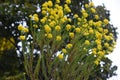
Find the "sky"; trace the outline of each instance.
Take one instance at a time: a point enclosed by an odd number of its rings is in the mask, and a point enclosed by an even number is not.
[[[120,80],[120,49],[119,51],[120,47],[120,32],[119,34],[120,30],[120,0],[91,0],[94,2],[95,6],[99,5],[103,5],[104,4],[106,8],[106,9],[110,10],[110,23],[114,25],[114,26],[118,28],[117,31],[119,33],[118,36],[116,48],[114,49],[113,53],[111,53],[108,57],[113,61],[113,65],[117,65],[118,67],[117,72],[116,70],[117,76],[115,76],[107,80]]]

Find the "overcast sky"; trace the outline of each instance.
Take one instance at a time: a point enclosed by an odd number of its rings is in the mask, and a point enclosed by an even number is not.
[[[96,7],[98,5],[102,5],[104,3],[106,8],[109,10],[110,10],[110,15],[111,13],[110,17],[111,21],[110,21],[114,26],[118,28],[117,31],[119,34],[120,30],[120,0],[91,0],[95,3]],[[113,52],[113,53],[109,55],[109,58],[113,61],[113,65],[117,65],[118,67],[117,73],[118,75],[109,79],[110,80],[120,80],[120,35],[118,35],[118,38],[116,47]]]

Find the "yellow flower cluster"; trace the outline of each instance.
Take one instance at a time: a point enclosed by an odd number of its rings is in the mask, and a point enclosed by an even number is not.
[[[63,59],[63,54],[59,54],[58,57],[59,59]]]
[[[3,38],[0,39],[0,51],[8,50],[16,47],[14,45],[15,42],[13,38],[8,39],[3,37]]]
[[[68,32],[71,28],[71,25],[69,24],[66,25],[66,29]]]
[[[18,38],[20,38],[20,40],[25,40],[25,36],[22,35]]]
[[[25,32],[25,33],[29,32],[28,28],[26,28],[22,25],[20,25],[22,24],[18,25],[18,30],[21,31]]]
[[[65,1],[67,4],[71,4],[71,0],[67,0]]]
[[[46,35],[48,36],[47,37],[50,39],[53,37],[51,33],[50,33]]]
[[[85,44],[88,45],[90,44],[89,40],[85,40]]]
[[[74,38],[74,33],[72,32],[69,33],[70,38]]]
[[[59,41],[61,40],[61,36],[56,36],[56,40]]]
[[[25,40],[25,35],[22,34],[27,33],[29,32],[28,28],[26,28],[22,25],[20,25],[22,24],[18,25],[18,30],[21,31],[22,36],[21,34],[19,38],[21,40]],[[37,25],[32,25],[35,27],[37,27]]]
[[[73,45],[70,43],[66,45],[66,48],[71,49]]]
[[[18,24],[18,30],[22,31],[26,33],[29,32],[28,28],[25,28],[24,26],[20,24],[19,26]]]
[[[56,31],[60,31],[61,29],[61,27],[57,25],[55,28]]]
[[[44,26],[45,30],[46,34],[47,33],[51,32],[51,27],[50,29],[49,25],[46,25]]]
[[[29,15],[29,16],[31,19],[32,20],[36,22],[40,21],[39,20],[38,14],[32,14],[34,15]]]
[[[77,52],[75,46],[76,48],[81,50],[78,50],[79,53],[84,52],[86,51],[83,50],[90,51],[91,49],[92,56],[93,54],[96,59],[95,62],[95,64],[99,64],[100,60],[107,54],[112,51],[114,47],[114,43],[113,34],[109,32],[109,31],[105,26],[110,23],[109,22],[107,19],[101,20],[97,12],[93,2],[88,3],[90,4],[85,4],[85,9],[84,7],[81,11],[82,15],[80,18],[78,14],[73,14],[73,18],[68,18],[70,17],[66,15],[70,12],[71,12],[69,5],[71,2],[71,0],[65,0],[65,4],[62,6],[58,3],[60,3],[60,0],[55,0],[55,1],[54,5],[53,2],[50,0],[43,3],[42,7],[41,12],[43,16],[39,21],[39,19],[37,14],[31,15],[31,20],[33,20],[40,23],[39,25],[34,25],[32,26],[38,28],[42,31],[39,32],[40,35],[44,35],[42,36],[47,39],[44,40],[53,41],[52,44],[57,46],[56,48],[57,50],[58,46],[62,47],[60,46],[66,45],[62,49],[60,48],[62,53],[70,53],[73,51],[69,52],[72,49]],[[18,30],[22,30],[25,32],[27,32],[27,30],[23,30],[23,28],[21,24],[18,29]],[[64,54],[60,54],[57,56],[61,59],[63,59]],[[94,19],[88,20],[88,17],[90,17],[92,13]],[[21,40],[24,40],[25,36],[21,36]],[[86,52],[86,54],[90,53],[88,52]],[[54,44],[54,42],[56,43],[58,44]],[[74,44],[75,47],[73,47]]]

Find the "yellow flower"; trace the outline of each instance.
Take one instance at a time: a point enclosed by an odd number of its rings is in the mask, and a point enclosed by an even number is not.
[[[77,18],[79,17],[78,14],[76,14],[72,17]]]
[[[44,24],[46,22],[47,18],[45,17],[41,19],[40,22]]]
[[[99,51],[98,53],[100,57],[104,56],[104,52],[103,51]]]
[[[42,4],[42,7],[47,7],[48,3],[46,2]]]
[[[109,22],[108,19],[104,19],[103,21],[106,26]]]
[[[46,32],[48,33],[51,32],[51,28],[47,25],[44,26]]]
[[[71,10],[66,3],[64,6],[64,11],[69,12],[71,12]]]
[[[104,35],[104,37],[108,42],[110,40],[110,36],[108,36]]]
[[[95,41],[97,45],[101,45],[101,40],[98,39],[96,40]]]
[[[84,13],[87,11],[83,9],[82,8],[81,12]]]
[[[33,14],[33,17],[38,17],[38,14]]]
[[[87,18],[88,16],[88,14],[87,13],[83,13],[83,17]]]
[[[97,66],[99,64],[99,60],[95,60],[94,62]]]
[[[1,38],[0,39],[0,52],[6,50],[13,49],[14,48],[15,50],[15,44],[14,46],[15,41],[13,37],[9,38],[10,39],[3,37]]]
[[[83,34],[84,36],[88,36],[90,34],[88,32],[84,32]]]
[[[93,24],[93,20],[90,20],[89,23],[90,26],[94,25]]]
[[[56,36],[56,40],[59,41],[61,40],[61,36]]]
[[[97,45],[97,49],[100,50],[102,49],[102,46],[101,45]]]
[[[102,34],[98,32],[97,31],[95,36],[97,37],[95,38],[102,39]]]
[[[51,26],[49,27],[54,27],[56,23],[55,21],[51,21],[49,25]]]
[[[56,0],[56,3],[60,3],[60,0]]]
[[[85,4],[85,8],[88,8],[90,6],[87,4]]]
[[[38,22],[39,20],[39,18],[38,17],[34,17],[34,21]]]
[[[107,49],[109,46],[109,44],[108,43],[104,43],[104,45]]]
[[[29,32],[28,28],[23,28],[23,31],[27,33],[28,32]]]
[[[87,23],[83,25],[84,28],[88,27],[88,24]]]
[[[22,24],[18,25],[18,30],[23,30],[25,28],[21,25]]]
[[[91,8],[91,12],[94,13],[96,12],[95,8]]]
[[[48,1],[48,6],[50,7],[54,6],[53,5],[52,1]]]
[[[74,33],[72,32],[70,32],[69,35],[71,38],[74,38]]]
[[[60,10],[58,11],[58,15],[61,19],[62,18],[64,14],[63,11],[64,10]]]
[[[76,33],[79,33],[80,32],[80,28],[75,28]]]
[[[63,55],[61,54],[59,54],[58,57],[59,59],[63,59]]]
[[[62,50],[63,53],[67,53],[67,51],[64,47]]]
[[[55,4],[55,8],[60,9],[60,5],[59,4]],[[58,0],[58,2],[60,2],[60,0]],[[57,0],[56,0],[57,1]]]
[[[108,47],[109,51],[113,51],[113,48],[115,47]]]
[[[113,34],[112,33],[108,34],[112,37],[113,37]]]
[[[71,0],[67,0],[65,1],[67,4],[71,4]]]
[[[85,40],[85,45],[89,45],[90,44],[89,40]]]
[[[66,45],[66,48],[70,49],[70,47],[71,49],[73,45],[70,43]]]
[[[95,33],[94,32],[93,29],[90,29],[89,32],[91,34]]]
[[[34,28],[38,28],[38,25],[34,24],[33,26]]]
[[[116,45],[116,43],[117,42],[113,41],[113,45]]]
[[[19,40],[25,40],[26,37],[23,35],[22,34],[19,38],[21,39]]]
[[[101,32],[103,32],[103,28],[99,27],[98,30]]]
[[[71,22],[72,21],[69,17],[68,20],[68,22]]]
[[[78,21],[81,21],[81,18],[78,18]]]
[[[44,9],[42,12],[43,16],[44,15],[47,13]]]
[[[93,47],[92,54],[96,55],[97,51],[97,50],[98,49],[94,48]]]
[[[64,21],[67,21],[67,17],[65,16],[63,17]]]
[[[104,33],[107,34],[108,33],[108,29],[104,29]]]
[[[33,20],[37,22],[39,21],[38,14],[33,14]]]
[[[88,4],[92,7],[95,5],[93,4],[95,3],[91,2]]]
[[[64,18],[61,18],[60,20],[61,24],[65,23],[66,21],[65,22]]]
[[[68,25],[67,23],[66,28],[68,32],[71,28],[71,25],[69,24]]]
[[[60,31],[61,29],[61,28],[58,24],[55,28],[56,31]]]
[[[110,40],[114,40],[114,38],[109,35],[110,39]]]
[[[97,23],[95,24],[97,27],[101,27],[102,23],[101,25],[101,22],[97,21],[99,22],[95,22]]]
[[[50,8],[49,13],[54,16],[56,15],[56,13],[55,9],[51,9]]]
[[[34,16],[30,15],[28,16],[31,18]]]
[[[95,15],[95,19],[98,20],[99,18],[99,16],[97,15]]]
[[[50,33],[46,35],[48,36],[47,37],[50,39],[53,37],[51,33]]]

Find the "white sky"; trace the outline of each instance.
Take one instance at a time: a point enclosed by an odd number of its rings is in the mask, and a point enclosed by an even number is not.
[[[119,32],[120,32],[120,0],[92,0],[96,6],[98,5],[102,5],[104,3],[106,8],[109,10],[110,10],[110,15],[111,13],[110,17],[110,21],[114,26],[118,28],[117,31],[119,34],[120,34]],[[119,51],[120,47],[120,35],[119,36],[118,34],[118,38],[116,48],[115,48],[113,53],[109,55],[109,58],[113,61],[113,65],[117,65],[118,66],[117,73],[118,75],[107,80],[120,80],[120,49]]]

